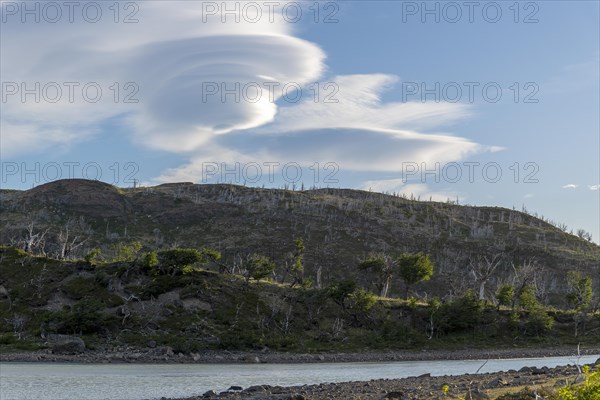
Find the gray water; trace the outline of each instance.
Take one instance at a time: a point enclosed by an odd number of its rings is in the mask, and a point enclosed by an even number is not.
[[[426,373],[434,375],[456,375],[476,372],[485,361],[479,360],[445,360],[441,361],[422,361],[354,363],[282,364],[89,364],[63,363],[0,363],[0,400],[7,400],[98,400],[102,399],[123,400],[159,399],[163,397],[185,397],[199,395],[210,389],[221,391],[235,385],[246,387],[259,384],[290,386],[295,385],[415,376]],[[574,364],[578,361],[575,357],[550,357],[542,358],[490,360],[481,368],[480,373],[519,369],[524,366],[547,367]],[[593,363],[599,356],[582,356],[578,363]]]

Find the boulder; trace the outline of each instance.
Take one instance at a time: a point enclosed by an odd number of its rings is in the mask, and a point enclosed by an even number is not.
[[[81,338],[73,336],[56,334],[49,334],[47,337],[47,343],[51,350],[53,354],[78,354],[83,353],[86,349],[85,342]]]
[[[268,385],[253,385],[255,386],[251,386],[244,390],[248,393],[259,392],[263,392],[267,391],[268,387]]]
[[[497,388],[505,386],[509,384],[506,380],[501,377],[498,377],[489,382],[486,386],[488,388]]]

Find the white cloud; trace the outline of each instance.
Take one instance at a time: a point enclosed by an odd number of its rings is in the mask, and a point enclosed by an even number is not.
[[[94,24],[79,20],[74,23],[21,23],[19,18],[10,18],[3,25],[2,45],[3,53],[1,64],[4,82],[26,82],[29,89],[37,83],[57,82],[61,87],[64,82],[97,83],[103,91],[101,100],[94,103],[86,102],[81,95],[81,86],[75,90],[75,100],[71,102],[65,94],[57,103],[38,102],[31,96],[23,103],[18,95],[10,97],[3,105],[3,155],[10,155],[31,152],[32,147],[23,144],[21,132],[29,132],[27,138],[39,143],[72,144],[72,138],[86,139],[110,118],[124,116],[139,141],[151,147],[174,151],[188,151],[202,145],[214,134],[256,127],[272,121],[276,113],[276,107],[266,95],[256,102],[240,101],[222,101],[220,96],[201,96],[207,82],[224,83],[228,88],[253,82],[263,83],[266,76],[280,82],[294,82],[303,85],[318,78],[322,74],[324,54],[318,46],[292,36],[292,25],[283,21],[282,15],[275,13],[273,23],[264,17],[257,23],[248,23],[243,17],[238,24],[230,17],[231,23],[222,23],[219,16],[202,22],[202,2],[140,2],[139,24],[115,24],[111,15]],[[118,102],[114,101],[112,88],[115,81],[123,85],[133,81],[139,88],[137,104],[123,102],[123,95],[132,92],[121,87]],[[275,100],[281,94],[275,91]],[[2,3],[3,14],[6,4]],[[79,39],[73,40],[75,33]]]
[[[1,62],[4,82],[96,82],[105,92],[97,103],[84,102],[80,94],[72,104],[65,95],[58,103],[22,101],[16,95],[4,105],[2,123],[2,156],[9,156],[79,143],[102,133],[108,121],[118,120],[126,126],[135,142],[151,148],[184,154],[188,162],[178,167],[168,169],[155,180],[199,180],[198,170],[205,161],[234,162],[297,162],[306,166],[316,162],[336,162],[343,171],[400,171],[403,162],[441,163],[459,160],[480,152],[502,150],[437,130],[471,115],[470,106],[462,104],[382,101],[382,94],[398,83],[399,77],[383,74],[343,75],[325,79],[325,54],[317,45],[293,36],[293,26],[276,13],[274,21],[264,18],[258,23],[248,23],[243,17],[240,23],[222,23],[219,17],[202,22],[202,2],[140,2],[139,24],[115,24],[111,18],[103,18],[100,23],[26,24],[14,19],[3,25],[3,56]],[[257,82],[264,92],[258,101],[223,99],[220,95],[202,96],[210,82],[231,86]],[[281,90],[276,89],[271,99],[266,79],[284,84],[293,82],[304,88],[302,100],[296,104],[284,103]],[[138,86],[137,103],[123,103],[123,96],[132,92],[124,87],[128,81]],[[307,85],[318,80],[320,91],[316,102]],[[113,86],[116,81],[120,84],[119,98],[115,103]],[[329,94],[337,103],[329,103]],[[329,80],[335,85],[325,87]]]
[[[574,184],[567,184],[561,187],[564,189],[574,189],[578,187],[580,185]]]
[[[448,200],[456,200],[457,198],[462,202],[465,198],[457,192],[451,191],[446,191],[442,192],[438,191],[432,191],[427,184],[421,183],[404,183],[402,179],[389,179],[385,180],[370,180],[363,183],[360,189],[383,193],[387,192],[392,193],[403,194],[410,198],[411,196],[421,200],[429,200],[433,201],[444,202]]]
[[[265,132],[298,131],[318,128],[403,129],[412,129],[431,128],[452,123],[470,115],[470,107],[464,104],[452,103],[395,102],[391,103],[382,103],[381,96],[384,92],[391,89],[399,81],[397,76],[383,74],[355,75],[336,76],[321,83],[319,87],[319,96],[315,99],[312,91],[300,104],[280,108],[278,121],[260,130]]]
[[[467,139],[443,133],[425,133],[400,127],[421,125],[422,121],[429,120],[428,125],[440,125],[468,116],[468,109],[464,106],[455,104],[397,103],[385,104],[380,101],[381,92],[388,88],[384,83],[391,84],[397,81],[395,77],[384,75],[355,75],[336,77],[339,89],[339,103],[315,103],[312,98],[305,99],[296,105],[281,107],[273,123],[256,128],[214,137],[194,152],[188,163],[176,168],[172,168],[157,178],[158,182],[200,179],[203,164],[207,162],[224,162],[230,164],[237,162],[276,162],[282,164],[294,162],[307,166],[318,162],[322,164],[329,162],[337,163],[341,171],[377,171],[400,172],[406,162],[426,163],[432,169],[436,163],[444,163],[463,159],[471,155],[488,151],[499,151],[498,147],[484,146]]]
[[[589,189],[594,191],[599,190],[600,190],[600,184],[596,184],[598,185],[588,185]]]

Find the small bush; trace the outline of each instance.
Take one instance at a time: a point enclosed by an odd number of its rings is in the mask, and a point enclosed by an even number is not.
[[[559,389],[559,400],[596,400],[600,399],[600,366],[598,366],[595,372],[591,372],[590,367],[586,364],[583,368],[583,372],[585,377],[585,382],[581,385],[569,385],[563,388]]]
[[[183,248],[178,248],[169,250],[158,252],[158,270],[163,274],[169,274],[173,275],[182,273],[184,268],[188,266],[192,266],[203,261],[203,256],[197,249]]]
[[[10,333],[6,333],[8,334],[0,334],[0,345],[8,345],[13,344],[17,342],[17,338],[14,334]]]

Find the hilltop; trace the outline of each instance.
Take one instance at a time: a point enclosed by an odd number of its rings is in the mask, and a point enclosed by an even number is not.
[[[258,253],[271,257],[280,267],[284,266],[294,248],[294,239],[303,238],[306,250],[304,256],[305,276],[324,286],[343,277],[350,277],[367,282],[375,279],[357,271],[358,261],[374,251],[396,256],[401,253],[422,251],[431,255],[437,268],[434,278],[424,286],[427,290],[441,296],[462,292],[469,287],[477,288],[473,270],[486,258],[490,260],[495,257],[502,260],[489,279],[488,292],[513,273],[514,267],[526,264],[539,271],[537,284],[544,288],[543,295],[552,300],[555,293],[564,293],[566,271],[577,270],[594,277],[597,289],[600,264],[600,246],[564,231],[543,220],[519,211],[496,207],[479,207],[446,203],[417,201],[390,195],[347,189],[321,189],[298,191],[254,188],[230,185],[201,185],[189,183],[174,183],[134,189],[121,189],[101,182],[82,180],[61,180],[24,191],[0,190],[2,222],[1,244],[40,247],[32,250],[58,258],[81,259],[93,248],[99,248],[106,259],[115,258],[121,245],[139,241],[146,249],[160,250],[175,247],[212,248],[223,253],[223,264],[238,266],[249,254]],[[394,282],[390,293],[399,293],[400,282]],[[31,236],[44,234],[43,241],[36,242]],[[286,278],[281,271],[278,280]]]

